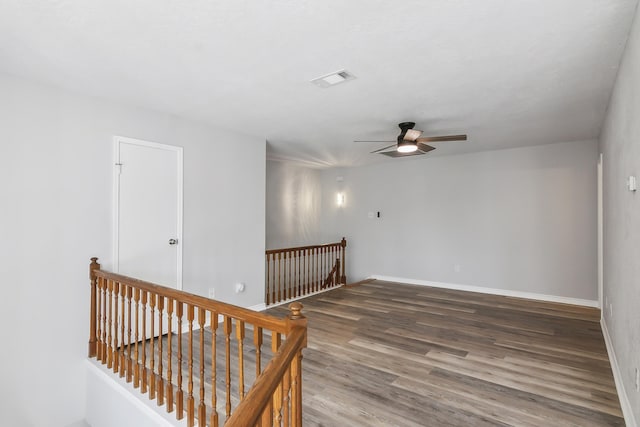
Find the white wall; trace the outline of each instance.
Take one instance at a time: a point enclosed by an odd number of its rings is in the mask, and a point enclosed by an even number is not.
[[[149,427],[184,427],[188,425],[186,417],[181,420],[176,420],[176,412],[166,413],[166,406],[158,407],[155,399],[150,401],[148,394],[141,394],[139,390],[134,388],[132,383],[126,383],[125,379],[117,377],[103,365],[98,362],[86,360],[87,378],[86,384],[87,394],[87,407],[86,420],[91,427],[118,427],[122,426]]]
[[[596,174],[597,150],[595,140],[476,153],[465,155],[393,160],[368,166],[323,172],[323,212],[327,215],[322,230],[333,235],[345,234],[348,244],[347,259],[348,281],[353,282],[371,275],[377,275],[500,289],[590,300],[597,300],[596,251]],[[340,187],[346,193],[346,207],[336,207],[335,196]],[[382,218],[368,219],[368,212],[379,212]],[[336,175],[344,176],[344,183],[335,182]]]
[[[291,163],[278,161],[266,161],[266,249],[274,249],[317,244],[321,243],[320,219],[322,211],[321,202],[321,186],[320,171]]]
[[[207,287],[215,285],[218,299],[246,306],[263,303],[265,188],[265,140],[221,131],[154,112],[117,105],[0,75],[0,157],[3,161],[0,178],[2,184],[0,218],[0,273],[3,305],[0,311],[1,341],[6,347],[0,366],[0,425],[66,426],[83,418],[85,394],[84,360],[87,350],[88,328],[88,287],[87,272],[89,257],[97,255],[108,268],[112,257],[112,193],[113,135],[120,135],[184,147],[184,290],[206,295]],[[245,294],[235,295],[232,286],[238,280],[247,284]]]
[[[620,397],[629,403],[628,408],[632,408],[636,422],[640,422],[640,393],[635,390],[635,369],[640,369],[640,281],[640,190],[633,193],[626,189],[626,180],[631,174],[640,177],[640,11],[638,9],[628,41],[615,86],[600,141],[600,146],[603,156],[604,232],[604,293],[605,303],[613,304],[613,315],[606,306],[603,319],[612,341],[625,395]]]

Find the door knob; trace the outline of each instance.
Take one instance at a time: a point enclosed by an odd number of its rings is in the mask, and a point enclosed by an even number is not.
[[[178,239],[172,239],[174,238],[170,239],[169,239],[168,243],[170,244],[168,245],[176,245],[178,243]]]

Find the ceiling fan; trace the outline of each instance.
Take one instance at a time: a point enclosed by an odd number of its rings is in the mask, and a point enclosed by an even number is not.
[[[467,140],[467,135],[451,135],[427,137],[421,137],[422,131],[414,129],[415,122],[403,122],[398,125],[401,131],[397,138],[397,142],[391,145],[371,152],[385,155],[391,157],[401,157],[426,154],[426,153],[435,149],[435,147],[423,143],[426,142],[457,141],[463,141]],[[357,142],[394,142],[392,141],[354,141]]]

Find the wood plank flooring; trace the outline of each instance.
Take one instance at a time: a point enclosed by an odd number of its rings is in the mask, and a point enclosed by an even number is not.
[[[579,426],[624,426],[618,399],[596,309],[480,294],[376,281],[349,288],[342,288],[302,300],[309,323],[308,347],[303,354],[303,413],[305,426]],[[277,307],[267,311],[278,316],[286,316],[287,308]]]

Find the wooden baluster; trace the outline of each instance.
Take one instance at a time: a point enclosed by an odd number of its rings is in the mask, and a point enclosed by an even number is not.
[[[183,352],[182,339],[183,332],[182,329],[183,303],[179,301],[176,301],[176,313],[178,324],[178,346],[177,365],[178,367],[177,384],[178,389],[176,397],[176,416],[180,421],[184,416],[184,394],[182,384],[183,377],[182,370],[182,356]]]
[[[141,345],[142,349],[141,362],[141,391],[143,394],[147,392],[148,386],[147,368],[146,365],[146,329],[147,323],[146,321],[147,291],[141,290],[142,310],[142,338]]]
[[[120,336],[119,367],[119,375],[121,378],[125,376],[125,371],[126,367],[125,360],[125,345],[126,347],[125,338],[125,309],[126,285],[120,283],[120,299],[121,303],[120,318]]]
[[[245,323],[237,318],[236,320],[236,337],[238,341],[238,358],[239,364],[238,368],[239,394],[240,401],[244,400],[244,364],[243,343],[245,336]]]
[[[342,275],[340,280],[342,284],[347,284],[347,281],[345,271],[345,265],[346,267],[345,260],[346,244],[346,239],[343,237],[341,241],[341,253],[342,257],[341,262]]]
[[[327,257],[327,248],[323,246],[323,247],[320,248],[320,289],[324,288],[324,280],[326,276],[325,272],[327,265],[326,261]]]
[[[156,294],[152,293],[149,293],[150,321],[150,348],[149,352],[150,356],[150,365],[148,370],[149,376],[149,399],[154,399],[156,395],[155,367],[155,316],[156,298]]]
[[[112,364],[113,372],[117,374],[119,367],[119,343],[118,339],[119,327],[119,315],[118,311],[119,295],[119,290],[120,286],[119,282],[114,282],[113,287],[114,300],[113,309],[113,318],[112,316],[113,324],[113,345]]]
[[[256,380],[260,376],[261,370],[261,347],[263,343],[263,329],[254,324],[254,345],[255,349],[256,367]]]
[[[107,325],[108,325],[107,320],[108,317],[107,312],[107,304],[108,294],[109,280],[105,279],[102,279],[103,286],[102,287],[102,302],[103,306],[102,313],[103,316],[102,321],[102,355],[101,359],[103,364],[107,363],[108,356]]]
[[[156,380],[156,391],[157,403],[159,406],[164,404],[164,400],[163,357],[163,342],[162,338],[163,334],[163,316],[164,304],[165,296],[158,295],[157,305],[158,309],[158,327],[159,331],[158,342],[158,372]],[[170,323],[168,326],[170,327]]]
[[[291,252],[292,274],[292,294],[293,298],[295,298],[299,297],[299,295],[297,287],[297,267],[298,263],[297,256],[297,251],[295,250]]]
[[[211,402],[212,410],[210,422],[210,427],[218,427],[217,398],[216,383],[217,379],[216,370],[217,363],[216,362],[216,345],[218,322],[218,315],[215,311],[211,313],[211,330],[212,334],[211,355],[211,376],[212,392]]]
[[[277,302],[276,297],[276,254],[272,254],[271,257],[271,264],[272,278],[271,283],[272,295],[271,302],[273,303]]]
[[[140,373],[139,350],[139,324],[140,302],[140,290],[137,288],[134,289],[135,313],[135,335],[134,356],[135,360],[134,371],[134,377],[133,381],[134,385],[134,388],[138,388],[140,385]]]
[[[98,258],[92,256],[89,270],[90,282],[90,336],[88,344],[88,357],[96,357],[97,353],[97,342],[99,338],[99,322],[97,321],[99,314],[98,308],[99,306],[97,292],[97,277],[95,272],[100,269],[100,265],[97,261]],[[98,338],[96,335],[98,332]]]
[[[273,405],[273,426],[281,426],[282,422],[283,395],[283,385],[281,380],[275,391],[272,397]]]
[[[272,397],[273,415],[273,425],[280,426],[280,419],[281,415],[280,411],[282,402],[282,389],[279,385],[274,392]],[[279,332],[272,331],[272,352],[275,356],[281,345],[282,336]]]
[[[198,422],[199,426],[206,426],[206,416],[205,393],[205,364],[204,341],[204,335],[206,319],[206,311],[202,308],[198,308],[198,318],[200,329],[200,354],[199,352],[200,360],[199,365],[200,369],[199,373],[200,387],[200,401],[198,409]],[[215,383],[211,385],[215,388]],[[212,365],[214,362],[212,358]]]
[[[265,293],[266,291],[265,300],[266,305],[270,305],[270,284],[269,280],[270,274],[269,275],[270,267],[270,255],[268,252],[265,257],[266,257],[265,268]]]
[[[316,248],[315,251],[316,252],[315,257],[315,284],[314,291],[318,291],[319,290],[319,286],[320,278],[319,279],[320,271],[320,267],[319,269],[320,263],[320,248]]]
[[[288,277],[287,284],[288,294],[288,298],[290,299],[294,297],[293,291],[294,287],[292,277],[292,269],[293,255],[292,257],[293,252],[289,251],[288,254]]]
[[[226,375],[225,379],[226,389],[226,418],[229,419],[231,412],[231,377],[230,354],[230,336],[232,329],[231,317],[224,316],[223,325],[223,331],[225,335],[225,359]]]
[[[305,272],[305,278],[303,288],[303,292],[306,296],[309,292],[309,276],[310,278],[309,271],[310,271],[309,264],[309,250],[305,248],[304,252]]]
[[[307,294],[312,293],[313,281],[312,273],[313,269],[313,258],[312,256],[313,252],[313,248],[311,248],[307,250],[307,265],[308,273],[307,277],[308,285]]]
[[[194,310],[194,306],[190,304],[187,304],[187,316],[189,332],[188,339],[188,386],[187,409],[187,423],[188,427],[193,427],[195,422],[193,387],[193,330]]]
[[[132,377],[133,364],[132,357],[132,301],[133,289],[130,285],[127,288],[127,315],[128,319],[127,323],[128,327],[127,336],[127,343],[126,382],[131,383],[133,378]]]
[[[97,315],[97,344],[96,346],[97,360],[104,362],[103,356],[104,340],[102,333],[103,329],[102,327],[103,323],[103,311],[102,307],[103,303],[104,281],[101,276],[98,280],[98,287],[97,292],[98,296],[97,307],[98,312]]]
[[[173,312],[174,302],[172,298],[167,298],[167,324],[168,328],[167,335],[167,372],[166,397],[167,412],[172,412],[174,409],[174,393],[172,381],[172,334],[173,336],[172,330]]]
[[[308,293],[311,293],[313,289],[313,273],[312,275],[313,269],[313,248],[310,248],[308,251]]]
[[[318,291],[320,286],[319,284],[320,266],[321,264],[320,260],[320,256],[321,248],[316,247],[315,250],[315,271],[314,292]]]
[[[297,298],[296,269],[296,251],[294,250],[290,252],[290,280],[291,298]]]
[[[301,364],[302,354],[300,350],[297,355],[293,359],[291,365],[292,378],[291,379],[291,413],[292,425],[296,427],[302,426],[302,375]]]
[[[301,283],[302,277],[302,269],[304,268],[304,264],[302,264],[302,251],[298,250],[298,296],[302,296],[302,281]]]
[[[260,424],[262,426],[271,426],[272,424],[272,416],[273,412],[272,403],[273,402],[269,401],[266,406],[262,414]]]
[[[329,264],[330,260],[329,253],[329,247],[325,247],[324,250],[324,268],[322,276],[323,284],[325,288],[329,284],[326,282],[330,271],[331,267]]]
[[[282,301],[281,288],[281,269],[282,271],[281,262],[281,254],[279,251],[277,255],[278,263],[278,272],[277,293],[277,302],[278,302]]]
[[[113,347],[112,343],[113,315],[113,306],[112,302],[113,292],[113,288],[114,284],[112,280],[108,280],[107,286],[108,290],[108,311],[107,316],[108,332],[107,341],[108,345],[107,354],[107,366],[109,369],[113,367]]]
[[[291,405],[290,396],[290,385],[291,365],[289,365],[286,370],[284,374],[283,381],[283,401],[284,399],[283,406],[283,427],[290,427],[290,403]]]
[[[283,255],[283,300],[286,300],[291,297],[288,295],[289,289],[287,274],[288,256],[288,252],[284,252]]]

